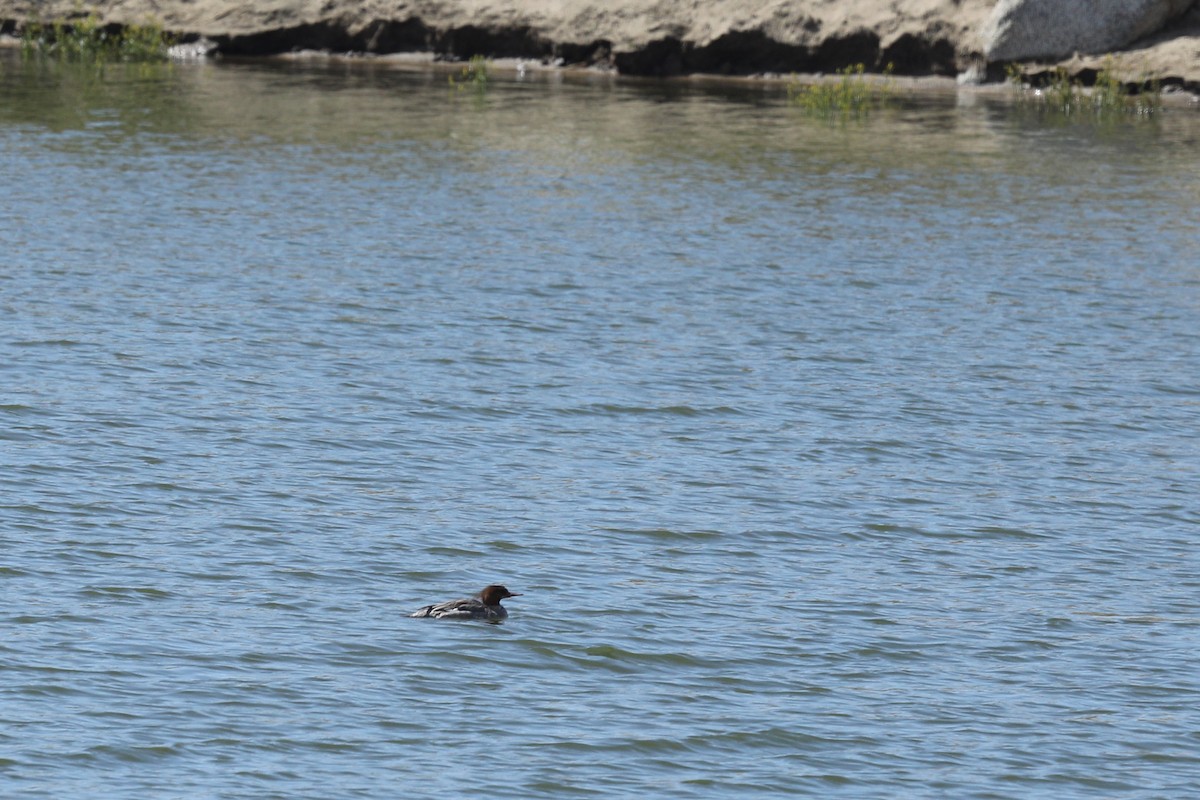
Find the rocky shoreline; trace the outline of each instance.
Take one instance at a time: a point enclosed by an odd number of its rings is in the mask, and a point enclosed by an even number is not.
[[[277,0],[250,4],[221,0],[110,0],[106,2],[0,0],[0,33],[16,34],[27,20],[69,18],[94,11],[105,24],[126,25],[155,22],[183,42],[202,42],[211,53],[232,56],[269,56],[304,50],[371,55],[418,54],[440,60],[461,60],[476,55],[612,70],[625,75],[660,77],[697,74],[738,76],[828,72],[859,63],[876,72],[890,66],[896,75],[1000,80],[1007,62],[989,61],[982,32],[997,4],[990,0],[804,0],[795,3],[784,0],[513,0],[414,0],[408,3],[377,0]],[[1113,51],[1042,60],[1008,60],[1030,77],[1061,66],[1088,83],[1105,59],[1131,84],[1150,79],[1200,95],[1200,7],[1183,2],[1184,11],[1155,32]]]

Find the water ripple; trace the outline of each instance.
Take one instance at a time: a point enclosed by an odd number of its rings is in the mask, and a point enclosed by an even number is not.
[[[629,86],[603,78],[494,83],[478,104],[446,98],[444,76],[382,65],[219,64],[145,71],[113,64],[102,78],[13,61],[0,70],[0,136],[11,191],[0,200],[0,419],[0,588],[4,589],[0,750],[6,790],[22,797],[615,797],[1185,797],[1200,780],[1195,652],[1200,643],[1196,533],[1200,518],[1196,225],[1195,115],[1170,113],[1151,125],[1050,127],[989,103],[914,102],[845,126],[807,120],[769,92]],[[412,609],[498,581],[519,592],[503,625],[407,620]]]

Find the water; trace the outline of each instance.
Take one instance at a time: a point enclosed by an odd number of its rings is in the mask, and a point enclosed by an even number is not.
[[[81,72],[1,60],[0,427],[0,772],[12,797],[630,797],[1190,797],[1200,781],[1200,591],[1196,546],[1200,525],[1200,119],[1187,110],[1136,123],[1066,124],[991,101],[932,97],[848,121],[805,118],[775,90],[622,84],[607,79],[495,81],[484,96],[449,90],[443,75],[377,67],[221,64]],[[506,625],[436,623],[403,614],[498,581],[519,592]]]

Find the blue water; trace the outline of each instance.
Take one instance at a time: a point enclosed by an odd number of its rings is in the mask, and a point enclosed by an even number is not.
[[[7,796],[30,798],[632,797],[1189,798],[1200,784],[1200,500],[1200,118],[1187,108],[1140,120],[1068,121],[988,97],[923,97],[850,119],[805,116],[776,89],[624,84],[606,78],[495,80],[484,94],[449,89],[444,75],[369,65],[208,65],[73,71],[0,59],[0,678],[0,771]],[[409,619],[415,607],[468,594],[493,581],[518,592],[503,626]]]

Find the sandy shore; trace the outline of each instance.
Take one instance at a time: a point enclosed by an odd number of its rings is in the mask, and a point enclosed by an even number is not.
[[[456,60],[477,54],[615,69],[623,74],[653,76],[688,74],[747,75],[827,72],[859,62],[878,71],[890,63],[899,76],[955,76],[969,71],[996,79],[1002,71],[995,65],[986,70],[978,33],[993,4],[991,0],[679,0],[414,0],[405,3],[380,0],[268,0],[251,4],[225,0],[113,0],[106,2],[0,0],[0,31],[13,33],[24,20],[69,17],[82,9],[96,12],[104,22],[130,24],[154,21],[182,39],[208,38],[227,55],[272,55],[302,49],[371,53],[421,53]],[[1131,81],[1153,78],[1200,94],[1200,10],[1198,6],[1165,30],[1111,56],[1123,76]],[[1060,62],[1085,77],[1103,62],[1105,53]],[[1022,64],[1029,75],[1053,68],[1055,64]]]

